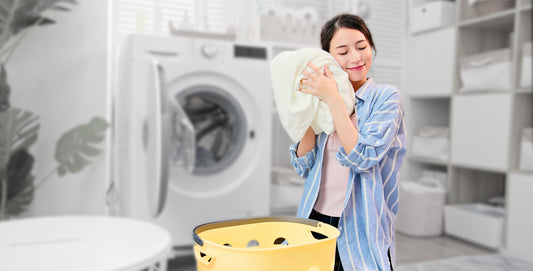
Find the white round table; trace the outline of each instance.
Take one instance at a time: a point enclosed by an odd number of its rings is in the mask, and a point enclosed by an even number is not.
[[[0,270],[20,271],[27,270],[51,270],[55,271],[64,270],[166,270],[166,262],[171,250],[171,238],[169,233],[159,226],[138,220],[101,216],[52,216],[23,219],[18,219],[0,222]]]

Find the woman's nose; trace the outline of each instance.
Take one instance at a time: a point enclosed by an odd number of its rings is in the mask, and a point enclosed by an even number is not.
[[[356,50],[352,50],[351,57],[354,62],[359,62],[361,59],[361,54],[355,49]]]

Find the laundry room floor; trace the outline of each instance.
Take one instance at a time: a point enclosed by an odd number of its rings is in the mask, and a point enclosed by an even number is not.
[[[462,257],[486,255],[496,255],[495,251],[488,250],[477,246],[448,236],[426,237],[421,238],[408,236],[400,233],[396,233],[397,265],[399,266],[431,261],[448,259],[456,257]],[[196,271],[196,263],[193,256],[181,256],[173,259],[168,262],[168,271]]]
[[[180,256],[168,261],[168,271],[196,271],[196,264],[195,260],[193,256]]]

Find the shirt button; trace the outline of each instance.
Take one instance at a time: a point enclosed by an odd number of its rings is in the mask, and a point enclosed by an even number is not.
[[[338,231],[342,231],[342,227],[337,228],[340,230]]]

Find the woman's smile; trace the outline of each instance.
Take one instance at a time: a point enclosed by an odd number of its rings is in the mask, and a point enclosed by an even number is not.
[[[348,70],[355,71],[360,71],[364,69],[365,65],[358,65],[360,66],[352,67],[353,68],[348,68]]]

